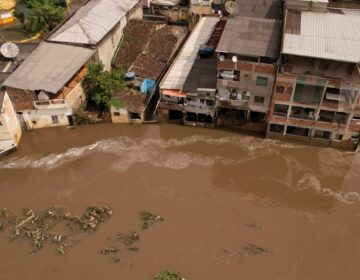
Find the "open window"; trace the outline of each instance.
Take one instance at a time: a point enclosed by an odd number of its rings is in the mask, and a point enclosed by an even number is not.
[[[304,119],[314,120],[315,118],[315,109],[311,108],[306,108],[297,106],[293,106],[291,109],[291,113],[290,116],[291,118]]]
[[[274,110],[273,115],[276,116],[287,117],[287,115],[289,107],[288,105],[279,104],[275,104],[274,106]]]

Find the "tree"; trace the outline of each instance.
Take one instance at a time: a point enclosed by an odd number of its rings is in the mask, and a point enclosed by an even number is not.
[[[66,14],[66,10],[67,4],[66,0],[18,0],[15,11],[15,15],[18,16],[22,24],[23,28],[31,33],[36,33],[42,31],[48,32],[55,28],[64,18]]]
[[[104,70],[104,65],[100,63],[93,63],[88,66],[88,73],[85,78],[87,92],[89,96],[91,101],[95,103],[99,108],[100,110],[104,110],[109,109],[113,97],[120,91],[124,89],[125,85],[124,72],[118,69],[114,69],[109,72]]]

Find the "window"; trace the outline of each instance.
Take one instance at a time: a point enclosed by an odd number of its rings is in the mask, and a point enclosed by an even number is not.
[[[277,86],[276,88],[276,92],[278,93],[282,93],[280,94],[284,93],[285,89],[285,87],[283,86]]]
[[[353,117],[353,121],[354,120],[360,121],[360,115],[354,115]]]
[[[206,105],[209,106],[214,106],[214,101],[212,100],[206,100]]]
[[[311,103],[320,104],[322,97],[324,89],[324,87],[322,86],[306,85],[302,83],[300,83],[296,85],[294,96],[294,101],[296,102],[300,102]]]
[[[190,103],[191,99],[190,97],[186,97],[186,101],[189,101]]]
[[[200,99],[200,103],[203,104],[205,103],[205,99]]]
[[[0,127],[3,126],[1,120],[0,122]]]
[[[342,96],[340,94],[340,89],[338,88],[331,88],[327,87],[325,91],[325,96],[324,101],[336,104],[338,104],[340,100],[341,102]]]
[[[293,106],[291,109],[291,113],[290,116],[291,118],[304,119],[314,120],[315,118],[315,109],[309,108],[305,108],[297,106]]]
[[[302,136],[306,137],[310,135],[309,134],[310,130],[307,128],[291,126],[288,126],[286,132],[286,134],[291,135]]]
[[[268,82],[268,78],[266,77],[264,77],[258,76],[256,80],[256,85],[263,86],[267,86]]]
[[[114,112],[113,115],[116,116],[120,116],[120,112]]]
[[[337,112],[331,111],[321,110],[319,116],[319,121],[333,123],[342,124],[346,124],[348,118],[348,114],[341,112]]]
[[[289,106],[287,105],[279,104],[275,104],[274,106],[274,110],[273,115],[276,116],[286,117],[288,112]]]
[[[334,140],[338,141],[342,141],[343,137],[344,136],[340,134],[336,134],[334,138]]]
[[[327,140],[330,140],[331,134],[331,132],[329,131],[316,130],[313,137],[315,138]]]
[[[53,115],[52,117],[51,115],[52,121],[52,123],[55,124],[59,123],[59,120],[57,115]]]
[[[270,127],[270,132],[279,133],[283,134],[284,132],[285,126],[283,125],[275,124],[271,124]]]
[[[265,98],[262,96],[255,96],[254,102],[258,104],[264,104]]]

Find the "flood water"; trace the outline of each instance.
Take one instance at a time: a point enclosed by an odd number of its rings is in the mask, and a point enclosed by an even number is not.
[[[66,205],[71,212],[80,213],[89,205],[106,203],[113,208],[113,216],[94,233],[81,235],[79,242],[64,255],[57,255],[53,247],[46,247],[31,255],[31,246],[23,240],[9,241],[7,235],[0,231],[0,279],[112,279],[145,280],[164,270],[179,272],[188,280],[233,279],[348,279],[359,279],[360,239],[360,154],[269,140],[217,130],[184,127],[176,125],[99,125],[79,127],[73,130],[57,129],[43,129],[24,134],[19,151],[0,161],[0,208],[5,207],[19,214],[24,207],[39,211],[57,205]],[[98,253],[102,248],[110,246],[113,235],[136,230],[140,235],[137,252],[119,251],[120,261],[116,263],[109,257]],[[139,229],[138,211],[143,210],[153,212],[163,217],[164,221],[144,230]],[[250,243],[265,250],[260,253],[252,253],[245,249]]]

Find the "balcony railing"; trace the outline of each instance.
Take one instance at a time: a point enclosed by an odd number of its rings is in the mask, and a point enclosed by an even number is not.
[[[286,117],[287,117],[287,113],[279,112],[273,112],[273,116]]]
[[[307,120],[315,120],[315,116],[311,116],[307,114],[292,114],[291,113],[290,118],[302,119]]]
[[[66,108],[67,106],[66,101],[63,99],[56,99],[52,100],[42,100],[34,101],[34,105],[36,109],[59,109]]]

